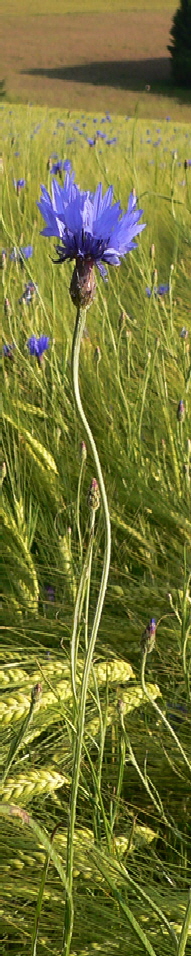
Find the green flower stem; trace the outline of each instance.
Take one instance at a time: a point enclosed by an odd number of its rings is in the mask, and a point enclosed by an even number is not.
[[[74,759],[71,790],[70,807],[67,846],[66,869],[66,878],[68,886],[69,895],[66,900],[65,909],[63,948],[63,956],[69,956],[73,929],[74,912],[73,901],[73,867],[74,845],[74,835],[76,815],[76,809],[80,772],[81,759],[83,740],[86,702],[89,678],[96,639],[102,612],[107,585],[110,564],[111,540],[110,519],[106,493],[98,454],[95,442],[82,405],[79,388],[79,362],[80,348],[86,317],[86,311],[78,309],[77,313],[72,348],[72,379],[74,396],[79,417],[94,459],[104,516],[105,530],[105,545],[103,569],[96,609],[89,644],[86,652],[79,705],[77,732],[75,742]]]
[[[1,787],[5,782],[9,773],[10,768],[17,753],[24,740],[24,738],[32,721],[35,705],[39,698],[41,689],[38,684],[33,690],[31,696],[31,701],[29,711],[25,719],[18,734],[16,735],[11,743],[5,767],[2,775],[0,779],[0,783]]]
[[[94,535],[95,515],[95,511],[92,510],[91,515],[91,529],[90,533],[89,552],[89,559],[87,577],[86,605],[85,606],[85,646],[86,652],[88,645],[88,633],[89,611],[90,593],[91,573],[92,563],[93,551]]]
[[[80,554],[81,561],[82,563],[83,552],[82,543],[82,539],[80,523],[80,503],[82,484],[85,465],[86,463],[84,459],[82,459],[81,464],[79,476],[77,494],[76,515],[76,520],[78,535],[79,540]]]
[[[180,753],[184,761],[190,772],[191,772],[191,765],[179,740],[173,728],[161,710],[157,703],[153,699],[147,688],[145,681],[145,669],[147,657],[147,648],[142,656],[141,675],[141,683],[143,691],[149,701],[163,722],[165,726],[173,738]]]
[[[189,931],[191,924],[191,890],[190,888],[186,911],[182,927],[180,938],[179,940],[177,956],[184,956]]]
[[[74,613],[74,618],[71,642],[71,672],[72,688],[75,700],[77,703],[76,678],[77,656],[78,651],[79,637],[78,631],[81,617],[86,586],[89,594],[89,589],[91,570],[93,540],[95,516],[95,511],[91,516],[90,537],[85,560],[79,584]],[[88,613],[87,608],[87,599],[86,602],[86,613]],[[85,636],[85,647],[86,645],[86,634]],[[87,627],[85,623],[85,632]]]
[[[117,815],[119,810],[121,794],[123,782],[125,766],[126,758],[126,741],[124,731],[121,726],[120,744],[119,759],[118,776],[116,790],[114,805],[113,807],[111,821],[111,831],[113,832],[114,827]]]

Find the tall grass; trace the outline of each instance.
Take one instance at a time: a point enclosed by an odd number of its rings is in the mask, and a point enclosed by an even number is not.
[[[190,704],[190,468],[191,446],[190,419],[191,171],[183,165],[191,155],[191,136],[188,127],[150,124],[123,118],[96,124],[118,142],[108,146],[100,137],[92,149],[86,139],[96,130],[92,117],[4,105],[1,111],[3,150],[1,179],[3,219],[2,246],[7,254],[2,270],[3,343],[13,345],[12,357],[2,356],[3,403],[2,506],[3,527],[0,677],[1,755],[1,868],[3,888],[0,921],[2,954],[62,954],[64,913],[67,890],[65,867],[76,726],[76,706],[70,664],[70,646],[76,599],[84,561],[93,562],[89,597],[89,627],[93,622],[102,569],[103,547],[103,510],[96,512],[93,549],[90,560],[87,493],[95,470],[89,447],[82,468],[81,443],[85,438],[75,409],[71,384],[71,348],[75,316],[69,293],[72,265],[54,266],[54,243],[39,236],[42,223],[36,205],[42,181],[50,188],[51,175],[46,162],[52,153],[71,159],[80,187],[94,189],[100,180],[105,188],[111,182],[124,210],[130,190],[135,187],[147,226],[135,249],[118,269],[110,268],[107,285],[98,277],[96,298],[87,317],[80,358],[80,387],[84,408],[98,448],[108,497],[112,531],[112,555],[108,586],[88,688],[74,839],[74,923],[71,952],[82,956],[150,953],[182,956],[190,952]],[[141,674],[140,637],[152,615],[157,620],[156,645]],[[81,611],[75,685],[79,697],[87,635],[86,606]],[[31,334],[50,336],[49,348],[40,367],[25,345]],[[33,244],[34,254],[24,267],[8,258],[12,248]],[[20,298],[29,279],[39,288],[29,305]],[[12,178],[26,178],[26,185],[17,197]],[[155,286],[169,284],[168,294],[155,295]],[[185,413],[182,421],[176,416],[180,399],[184,401]],[[43,690],[31,701],[35,686]]]

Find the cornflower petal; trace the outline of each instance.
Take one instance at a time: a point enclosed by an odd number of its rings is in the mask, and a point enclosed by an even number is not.
[[[78,262],[88,260],[90,269],[96,264],[101,274],[106,275],[105,267],[100,264],[104,262],[114,265],[119,265],[122,257],[137,246],[133,239],[145,228],[145,224],[138,224],[143,211],[137,208],[137,199],[133,190],[129,197],[127,210],[123,213],[119,202],[113,203],[113,186],[109,187],[103,196],[102,185],[98,185],[95,193],[81,190],[74,182],[74,174],[67,171],[63,187],[59,185],[55,179],[52,183],[52,199],[43,186],[41,199],[38,205],[46,224],[43,234],[61,237],[61,244],[55,248],[58,255],[57,263],[68,259],[76,259],[78,276],[80,267],[80,276],[84,278],[83,270]]]

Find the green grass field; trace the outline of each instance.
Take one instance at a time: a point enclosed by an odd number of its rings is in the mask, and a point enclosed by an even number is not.
[[[190,510],[191,442],[190,426],[191,168],[184,163],[191,158],[191,133],[188,124],[121,116],[6,104],[1,107],[2,156],[2,277],[3,345],[2,364],[3,398],[2,510],[3,524],[0,678],[1,824],[1,878],[0,939],[2,956],[66,956],[143,956],[189,956],[191,943],[189,891],[191,880],[190,786],[191,764],[190,737],[190,563],[191,515]],[[80,393],[100,456],[111,518],[112,546],[109,581],[88,683],[75,823],[72,897],[65,886],[68,826],[70,832],[72,809],[70,800],[75,772],[75,742],[79,735],[83,666],[91,635],[102,570],[104,546],[103,508],[96,512],[92,555],[89,525],[88,492],[96,470],[89,445],[86,460],[80,455],[84,432],[75,408],[71,380],[71,348],[76,313],[69,292],[73,263],[54,265],[55,241],[39,234],[44,224],[36,205],[42,182],[51,190],[50,166],[56,156],[71,161],[80,188],[94,190],[98,184],[114,186],[114,198],[126,210],[129,194],[134,186],[146,225],[135,250],[126,255],[120,267],[109,266],[107,283],[97,274],[97,295],[87,314],[80,358]],[[151,617],[157,621],[156,644],[146,663],[146,690],[139,641]],[[72,682],[71,641],[84,561],[87,567],[78,611],[75,649],[77,702]],[[49,346],[40,365],[29,353],[28,338],[49,335]],[[69,949],[63,942],[64,918],[74,905],[73,935]],[[33,255],[23,264],[10,258],[11,252],[32,243]],[[29,303],[22,297],[29,280],[38,288]],[[26,183],[17,196],[13,181],[23,177]],[[180,401],[184,403],[184,416],[177,414]],[[31,690],[37,684],[31,712]],[[156,294],[163,284],[169,291]],[[91,147],[87,138],[97,139]]]

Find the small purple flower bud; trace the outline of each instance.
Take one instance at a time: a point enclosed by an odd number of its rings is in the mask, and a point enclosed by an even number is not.
[[[185,408],[183,400],[181,399],[179,402],[177,410],[177,420],[180,422],[184,420],[185,414]]]
[[[153,617],[151,619],[143,633],[141,639],[141,648],[143,652],[151,653],[155,645],[156,633],[156,621]]]
[[[98,483],[97,481],[94,477],[91,482],[90,488],[88,494],[88,506],[94,511],[95,511],[99,508],[100,504],[100,493]]]

